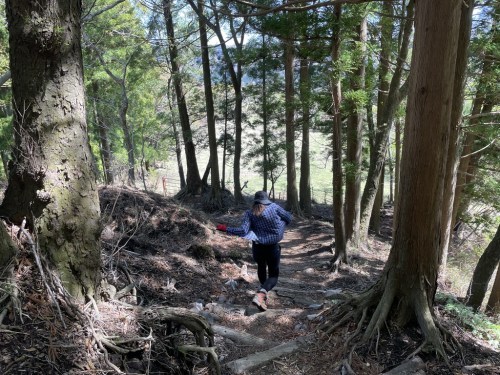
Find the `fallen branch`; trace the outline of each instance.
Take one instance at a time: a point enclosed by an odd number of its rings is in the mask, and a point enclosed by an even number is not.
[[[238,343],[245,345],[254,346],[258,346],[275,345],[274,341],[271,341],[254,336],[245,332],[237,331],[227,327],[219,325],[213,324],[212,327],[214,333]]]
[[[301,337],[292,341],[276,346],[266,351],[255,353],[243,358],[226,363],[226,367],[236,374],[241,374],[254,368],[259,367],[266,363],[271,361],[274,359],[284,355],[293,353],[299,349],[315,336],[309,335],[310,336]]]
[[[426,365],[420,357],[417,356],[405,361],[396,367],[387,372],[384,372],[383,375],[398,375],[413,374],[421,370],[425,369]]]
[[[115,293],[114,299],[118,299],[118,300],[124,297],[131,292],[135,288],[136,284],[134,283],[128,285],[119,291]]]
[[[462,371],[467,372],[482,371],[487,370],[498,370],[498,366],[490,364],[483,364],[481,365],[468,365],[463,367],[462,370]]]

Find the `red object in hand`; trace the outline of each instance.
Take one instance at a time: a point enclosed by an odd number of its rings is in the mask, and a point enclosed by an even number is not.
[[[218,224],[216,228],[217,230],[225,232],[227,231],[227,226],[223,224]]]

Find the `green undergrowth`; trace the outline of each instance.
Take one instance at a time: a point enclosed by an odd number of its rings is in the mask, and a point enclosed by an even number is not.
[[[442,306],[444,310],[448,315],[452,316],[461,328],[469,332],[476,337],[488,343],[492,347],[500,351],[500,324],[494,322],[492,317],[486,315],[481,312],[474,312],[472,308],[464,304],[451,295],[440,293],[436,293],[436,302]]]

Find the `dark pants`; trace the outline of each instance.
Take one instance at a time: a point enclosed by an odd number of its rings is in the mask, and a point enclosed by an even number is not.
[[[252,246],[253,258],[258,267],[258,278],[261,284],[261,287],[268,291],[272,289],[277,284],[279,273],[279,267],[281,251],[281,246],[277,244],[266,245],[260,244],[254,242]]]

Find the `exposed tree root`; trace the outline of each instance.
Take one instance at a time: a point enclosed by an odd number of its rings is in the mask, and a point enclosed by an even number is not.
[[[89,301],[85,306],[77,305],[63,286],[58,276],[52,272],[48,262],[40,251],[38,244],[25,229],[21,228],[20,232],[25,240],[26,248],[34,259],[34,263],[54,314],[60,321],[59,325],[46,322],[54,331],[50,336],[59,335],[57,325],[64,328],[76,326],[87,331],[90,339],[85,341],[86,349],[82,351],[94,352],[94,358],[98,358],[103,371],[112,371],[119,374],[125,374],[128,368],[127,359],[130,355],[142,356],[145,368],[151,368],[151,350],[154,340],[153,329],[149,327],[149,334],[144,337],[133,337],[125,340],[119,337],[110,337],[103,331],[98,305],[93,296],[87,296]],[[206,319],[188,310],[162,307],[145,310],[138,306],[127,306],[137,312],[143,313],[142,317],[162,320],[159,329],[164,331],[166,326],[173,326],[186,328],[193,336],[182,333],[182,343],[172,335],[171,346],[177,353],[187,353],[186,358],[196,352],[202,357],[207,356],[206,361],[215,374],[220,374],[220,366],[214,344],[213,333],[209,324]],[[15,281],[14,274],[14,261],[8,267],[4,265],[0,270],[0,276],[3,280],[0,284],[0,326],[8,314],[14,310],[22,323],[23,313],[21,303],[18,297],[20,291]],[[120,297],[130,293],[134,288],[135,283],[126,268],[116,265],[126,277],[128,282],[127,286],[113,296]],[[48,359],[53,363],[57,362],[58,349],[49,345]],[[17,333],[6,326],[2,326],[1,332]],[[76,367],[86,370],[87,361],[82,364],[75,363]],[[6,373],[13,367],[9,366]]]
[[[347,264],[348,262],[347,256],[345,251],[341,251],[339,252],[336,248],[334,255],[334,256],[330,261],[330,266],[329,268],[330,272],[335,273],[339,271],[342,264]]]
[[[332,307],[322,313],[324,320],[318,328],[328,335],[332,334],[335,330],[351,321],[356,321],[356,329],[347,339],[344,345],[344,350],[350,351],[346,364],[350,365],[353,352],[357,346],[369,344],[376,338],[375,350],[378,351],[379,333],[389,319],[399,318],[397,322],[403,325],[407,323],[413,315],[421,328],[424,340],[423,344],[407,358],[411,358],[418,354],[425,346],[430,346],[435,350],[437,355],[443,358],[445,362],[449,364],[445,348],[454,351],[460,347],[456,339],[440,325],[429,306],[425,289],[421,286],[410,289],[409,293],[401,296],[401,291],[393,280],[389,277],[390,273],[386,272],[379,281],[367,290],[351,297],[350,299]],[[449,343],[446,339],[443,346],[443,338],[451,338]],[[349,368],[345,367],[345,371],[349,372]]]
[[[194,312],[183,308],[163,307],[156,307],[152,308],[142,309],[141,314],[144,320],[148,322],[156,321],[160,322],[166,322],[170,332],[171,341],[171,347],[182,353],[192,352],[204,354],[208,354],[208,361],[211,365],[212,369],[215,374],[220,375],[221,371],[218,358],[215,352],[214,341],[214,333],[210,325],[206,319]],[[176,342],[177,332],[183,327],[189,330],[195,338],[196,345],[182,343]]]

